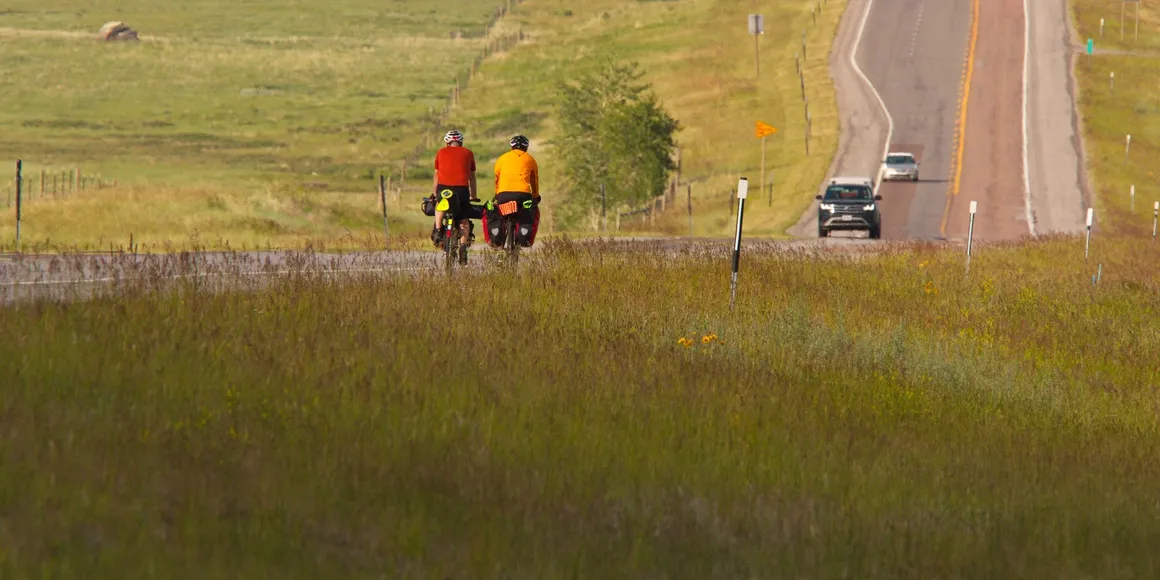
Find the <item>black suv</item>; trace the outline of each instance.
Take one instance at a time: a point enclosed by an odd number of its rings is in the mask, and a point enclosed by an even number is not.
[[[820,200],[818,211],[818,237],[827,237],[832,230],[867,230],[871,239],[881,238],[881,215],[877,202],[882,199],[881,195],[875,195],[872,181],[867,178],[839,178],[830,180],[824,195],[817,195],[816,199]]]

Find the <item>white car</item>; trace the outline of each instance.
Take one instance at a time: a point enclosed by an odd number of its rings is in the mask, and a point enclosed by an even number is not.
[[[919,164],[911,153],[903,152],[889,152],[882,166],[882,178],[887,181],[894,180],[906,180],[918,182],[919,178]]]

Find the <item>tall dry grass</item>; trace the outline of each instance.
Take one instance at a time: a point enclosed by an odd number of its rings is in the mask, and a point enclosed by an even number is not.
[[[178,259],[91,301],[25,301],[0,311],[0,329],[19,340],[0,343],[0,376],[8,377],[0,410],[0,511],[4,574],[224,576],[319,576],[690,577],[756,575],[968,577],[1145,574],[1154,567],[1154,483],[1160,468],[1148,450],[1157,437],[1156,277],[1135,243],[1104,241],[1105,277],[1093,289],[1073,238],[980,250],[966,279],[959,258],[929,247],[899,247],[883,255],[838,255],[772,246],[745,254],[736,311],[729,312],[726,250],[717,245],[678,251],[632,245],[554,242],[521,260],[519,272],[485,268],[452,279],[424,272],[335,274],[326,256],[303,253],[260,281],[226,268],[211,288]]]

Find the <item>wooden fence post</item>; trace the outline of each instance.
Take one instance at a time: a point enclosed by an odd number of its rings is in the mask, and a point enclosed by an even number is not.
[[[389,228],[386,193],[386,182],[382,173],[379,173],[379,190],[384,228],[384,242],[389,238]]]
[[[20,251],[20,242],[22,211],[22,193],[21,189],[22,171],[22,160],[16,160],[16,189],[15,194],[16,200],[16,218],[15,241],[15,249],[18,254]]]
[[[687,200],[688,216],[689,234],[691,238],[693,235],[693,212],[691,198],[691,184],[687,184]]]

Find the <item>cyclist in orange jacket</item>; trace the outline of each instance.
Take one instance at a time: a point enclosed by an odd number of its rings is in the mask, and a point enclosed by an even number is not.
[[[539,172],[537,162],[527,151],[530,144],[528,138],[522,135],[516,135],[509,142],[511,150],[500,157],[495,164],[495,199],[487,204],[485,234],[488,242],[494,247],[502,247],[504,233],[500,231],[500,216],[498,208],[502,203],[515,202],[521,206],[517,221],[519,226],[515,233],[517,243],[525,247],[530,247],[534,241],[538,227],[540,194],[539,189]],[[525,202],[531,202],[532,208],[525,207]]]

